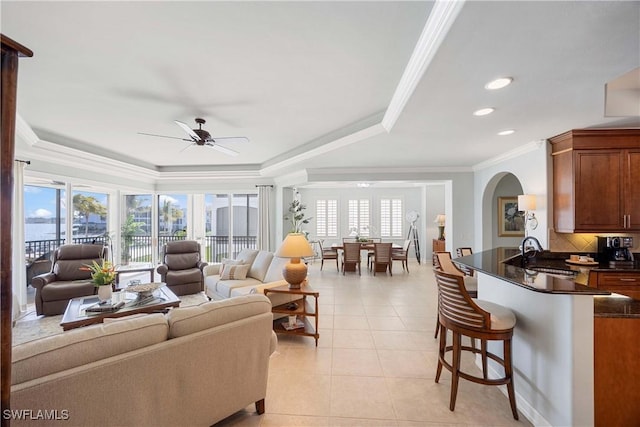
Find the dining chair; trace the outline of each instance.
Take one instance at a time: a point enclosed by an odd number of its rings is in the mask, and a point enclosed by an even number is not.
[[[342,270],[343,276],[347,269],[351,269],[353,266],[354,272],[356,265],[358,270],[359,275],[361,275],[361,260],[360,253],[361,247],[360,243],[350,242],[343,243],[342,264]]]
[[[474,253],[470,247],[460,247],[456,249],[457,258],[458,257],[460,257],[470,255]]]
[[[373,250],[374,254],[372,262],[371,267],[375,276],[377,272],[386,272],[388,268],[388,270],[390,275],[392,276],[392,258],[391,260],[392,243],[374,243],[374,248]]]
[[[392,261],[398,260],[402,262],[403,271],[405,270],[409,273],[408,264],[408,253],[411,242],[410,238],[404,241],[401,249],[392,249]]]
[[[322,244],[323,240],[318,240],[319,248],[320,246],[321,262],[321,269],[322,271],[323,264],[325,259],[330,260],[334,260],[335,258],[337,271],[339,272],[338,256],[338,252],[336,249],[332,248],[324,248]]]
[[[473,254],[472,249],[469,247],[460,247],[456,249],[456,253],[457,257],[461,257]],[[458,266],[459,269],[463,271],[466,275],[471,276],[474,274],[474,270],[468,267],[464,266]]]
[[[374,252],[372,247],[371,249],[371,244],[379,243],[383,242],[381,238],[367,238],[368,242],[364,244],[367,245],[367,267],[370,271],[371,267],[371,263],[374,256]]]
[[[518,421],[513,378],[512,355],[511,342],[516,321],[514,313],[506,307],[487,301],[472,299],[466,290],[462,276],[436,271],[435,275],[438,288],[438,313],[440,336],[437,367],[435,382],[439,382],[443,366],[452,373],[449,409],[454,412],[459,380],[461,378],[480,384],[489,385],[506,385],[513,418]],[[468,351],[481,356],[483,374],[481,378],[461,370],[461,351]],[[489,379],[487,361],[489,357],[503,367],[504,377]],[[487,341],[503,341],[503,357],[487,351]],[[480,348],[462,345],[462,336],[470,337],[472,343],[478,338],[481,343]],[[447,346],[447,330],[452,332],[452,345]],[[447,352],[452,352],[450,364],[445,357]]]
[[[435,270],[445,272],[445,273],[461,277],[463,281],[466,290],[472,298],[477,298],[477,280],[474,276],[467,275],[453,263],[450,252],[436,252],[435,256],[436,263]],[[438,319],[436,319],[436,326],[434,334],[434,338],[437,338],[439,329],[438,324]]]

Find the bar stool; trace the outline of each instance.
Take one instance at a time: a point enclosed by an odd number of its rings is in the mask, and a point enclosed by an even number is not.
[[[465,289],[463,280],[461,276],[449,274],[437,270],[435,274],[438,287],[438,315],[440,326],[439,356],[435,382],[438,384],[443,366],[452,372],[450,403],[450,410],[453,411],[455,407],[459,378],[486,385],[506,385],[511,408],[514,419],[518,421],[513,380],[511,341],[516,321],[515,315],[511,310],[491,302],[472,299]],[[480,353],[482,358],[483,377],[478,377],[461,371],[461,351],[469,351],[473,353]],[[487,379],[487,358],[491,358],[503,366],[505,375],[501,378],[493,379]],[[487,351],[487,340],[503,341],[503,358]],[[461,340],[462,335],[468,337],[472,340],[479,339],[481,343],[481,349],[462,345]],[[447,347],[447,330],[451,330],[453,337],[453,345]],[[448,363],[445,359],[445,353],[452,351],[452,364]]]

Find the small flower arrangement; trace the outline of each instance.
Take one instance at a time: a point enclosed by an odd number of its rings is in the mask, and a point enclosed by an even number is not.
[[[85,265],[84,267],[80,267],[81,270],[86,271],[90,271],[92,280],[95,286],[109,285],[115,281],[116,274],[115,267],[111,262],[107,260],[103,260],[101,265],[94,260],[91,265]]]

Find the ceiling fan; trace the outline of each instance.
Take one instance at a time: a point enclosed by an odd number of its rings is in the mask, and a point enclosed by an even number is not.
[[[183,129],[188,135],[190,139],[153,134],[139,132],[139,134],[144,135],[183,140],[184,141],[192,142],[192,144],[184,148],[183,150],[194,145],[210,147],[230,156],[237,156],[239,152],[218,144],[221,143],[248,142],[250,140],[246,137],[212,137],[208,131],[202,129],[202,125],[207,122],[201,118],[195,118],[195,122],[199,125],[198,129],[192,129],[185,123],[175,120],[175,123]]]

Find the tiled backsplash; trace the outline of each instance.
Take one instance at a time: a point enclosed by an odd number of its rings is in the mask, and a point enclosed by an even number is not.
[[[549,245],[549,250],[556,252],[597,252],[597,236],[626,236],[633,237],[634,241],[634,246],[631,252],[640,252],[640,234],[626,233],[597,233],[593,234],[583,233],[557,233],[553,230],[549,230],[549,235],[548,239]]]

